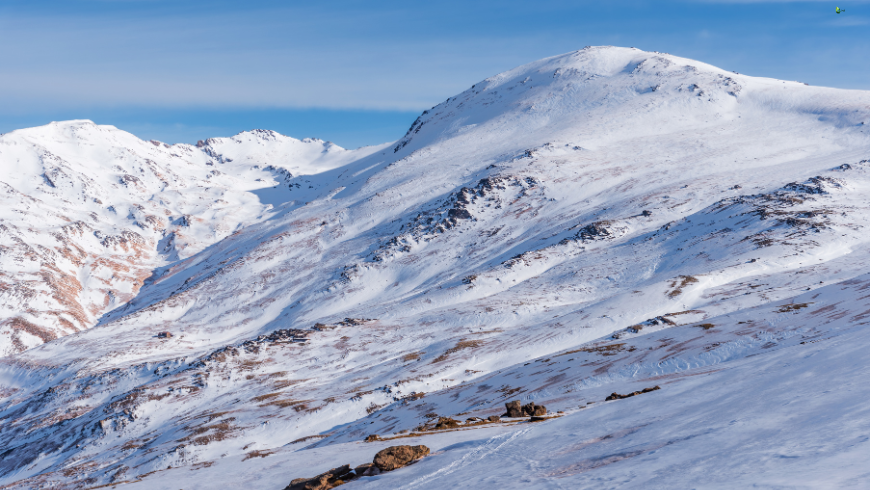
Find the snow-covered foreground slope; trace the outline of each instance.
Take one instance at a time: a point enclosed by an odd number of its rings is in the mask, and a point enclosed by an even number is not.
[[[199,152],[228,177],[249,182],[276,159],[298,158],[307,175],[293,174],[258,188],[225,187],[268,209],[237,206],[235,228],[203,244],[197,252],[147,263],[149,274],[136,295],[102,317],[96,327],[0,360],[0,483],[17,489],[43,485],[77,488],[121,482],[146,488],[204,488],[217,482],[260,482],[259,488],[281,488],[292,480],[347,463],[360,464],[391,442],[361,443],[368,434],[405,436],[434,416],[466,417],[500,414],[511,399],[533,400],[564,416],[547,422],[489,424],[399,440],[427,443],[435,454],[411,467],[348,486],[445,488],[467,482],[509,486],[731,487],[735,472],[764,487],[811,485],[814,468],[838,467],[837,485],[867,486],[860,462],[870,454],[863,441],[864,323],[868,315],[870,147],[870,94],[743,76],[674,56],[619,48],[588,48],[498,74],[424,113],[395,145],[326,161],[282,145],[255,144],[256,135],[203,143]],[[658,385],[661,390],[602,403],[611,392],[627,393]]]
[[[232,138],[211,139],[195,146],[145,142],[110,126],[98,126],[89,121],[72,121],[0,135],[0,327],[0,357],[93,326],[100,316],[132,299],[155,267],[190,257],[242,227],[270,215],[271,201],[283,196],[282,202],[293,198],[293,192],[283,183],[292,176],[322,172],[371,152],[374,148],[348,151],[318,140],[297,140],[269,131],[244,132]]]
[[[486,387],[499,385],[547,387],[533,397],[565,412],[564,417],[541,423],[500,424],[384,442],[365,443],[357,441],[300,450],[294,445],[273,449],[268,457],[229,456],[211,472],[194,466],[161,471],[130,488],[167,489],[208,489],[218,480],[228,487],[283,488],[289,477],[301,474],[313,475],[345,463],[355,465],[368,461],[379,450],[394,444],[426,444],[434,455],[407,469],[354,483],[359,488],[722,488],[867,488],[866,462],[870,451],[870,387],[864,380],[869,374],[870,313],[870,276],[864,275],[843,285],[829,286],[794,299],[805,303],[781,303],[712,319],[717,325],[710,330],[687,325],[631,339],[609,359],[596,352],[564,353],[531,361],[538,374],[519,366],[510,370],[362,419],[360,425],[390,417],[413,425],[420,405],[443,414],[457,413],[483,400],[496,402],[506,398]],[[627,399],[604,401],[614,388],[626,392],[659,385],[660,390]],[[603,381],[594,372],[607,365],[609,379]],[[866,311],[860,318],[853,317],[853,305]],[[559,385],[546,379],[566,373]]]

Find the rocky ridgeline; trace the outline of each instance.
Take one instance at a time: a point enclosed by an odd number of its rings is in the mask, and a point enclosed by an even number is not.
[[[772,193],[740,196],[723,200],[713,206],[712,212],[735,209],[739,206],[749,206],[748,210],[743,211],[738,214],[756,216],[762,221],[773,219],[777,225],[784,225],[788,227],[818,232],[832,225],[828,216],[839,212],[825,205],[813,205],[812,202],[829,195],[832,191],[845,189],[844,180],[829,177],[817,176],[802,182],[793,182]],[[758,246],[767,246],[770,244],[762,242]],[[759,242],[758,237],[753,237],[753,241]]]
[[[410,252],[414,244],[431,240],[466,221],[475,221],[482,208],[502,209],[508,197],[515,199],[524,195],[527,190],[537,186],[538,182],[530,177],[523,178],[518,176],[495,176],[481,179],[474,187],[464,187],[449,197],[445,203],[417,214],[412,220],[401,227],[402,233],[390,239],[374,253],[372,260],[378,263],[399,252]],[[513,187],[518,193],[512,196],[501,195]]]
[[[334,324],[316,323],[310,330],[294,329],[280,329],[264,335],[260,335],[256,338],[244,341],[239,344],[223,347],[214,351],[191,366],[198,367],[205,367],[209,361],[224,362],[229,355],[235,357],[239,355],[239,348],[250,354],[257,354],[262,346],[267,345],[292,344],[306,344],[311,340],[311,336],[320,332],[324,332],[343,327],[361,326],[376,321],[375,319],[346,318]],[[170,332],[162,332],[157,337],[162,338],[169,338],[173,336]]]
[[[327,490],[344,484],[362,477],[376,476],[383,472],[393,471],[413,463],[429,455],[431,449],[422,445],[413,446],[403,445],[399,446],[392,446],[378,452],[375,456],[372,463],[363,464],[352,469],[349,464],[338,467],[311,478],[301,478],[295,479],[283,490]]]

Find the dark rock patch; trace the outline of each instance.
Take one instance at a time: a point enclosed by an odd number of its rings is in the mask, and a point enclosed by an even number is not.
[[[430,454],[430,449],[424,445],[412,446],[405,445],[388,447],[375,455],[373,462],[360,465],[352,469],[348,463],[311,478],[296,478],[283,490],[328,490],[362,477],[375,476],[385,471],[391,471],[408,465]],[[378,436],[369,436],[374,437],[378,440]]]
[[[457,428],[461,425],[458,421],[449,417],[440,417],[438,421],[435,426],[435,430],[441,430]]]
[[[506,412],[502,417],[518,418],[523,416],[521,402],[518,400],[517,400],[506,403]]]
[[[660,389],[660,386],[655,386],[651,388],[646,388],[642,390],[627,394],[623,395],[614,392],[604,400],[606,401],[622,399],[632,397],[638,395],[655,391]]]
[[[359,476],[351,469],[349,465],[343,465],[311,478],[302,478],[294,479],[284,490],[327,490],[343,484]]]
[[[414,446],[402,445],[404,446],[393,446],[385,449],[377,453],[374,458],[373,463],[376,467],[382,471],[391,471],[403,467],[428,455],[430,451],[428,447],[422,445]]]
[[[503,416],[513,418],[539,416],[543,416],[547,414],[547,408],[541,405],[536,405],[533,401],[523,406],[519,400],[515,400],[505,404],[507,411]]]

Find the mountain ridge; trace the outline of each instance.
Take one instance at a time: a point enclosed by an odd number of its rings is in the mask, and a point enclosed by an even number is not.
[[[269,137],[278,143],[270,155],[252,146],[256,133],[244,132],[232,138],[218,139],[198,149],[190,145],[167,145],[157,142],[145,142],[115,128],[81,120],[10,132],[0,137],[5,188],[4,207],[15,212],[2,218],[6,241],[4,273],[27,274],[20,264],[36,261],[42,265],[27,276],[19,276],[4,291],[13,297],[1,301],[8,306],[0,327],[0,354],[8,354],[94,325],[99,316],[133,298],[154,267],[190,256],[229,234],[234,228],[258,221],[272,207],[255,193],[285,194],[272,188],[292,176],[321,171],[374,148],[350,151],[319,140],[301,141],[271,133]],[[247,146],[247,161],[232,164],[232,158],[214,150],[228,145]],[[214,202],[205,208],[187,198],[198,192]],[[228,212],[233,203],[245,206],[247,210]],[[289,167],[282,166],[281,161],[296,161]],[[40,223],[48,228],[36,231],[35,223]],[[17,316],[21,308],[32,312]]]

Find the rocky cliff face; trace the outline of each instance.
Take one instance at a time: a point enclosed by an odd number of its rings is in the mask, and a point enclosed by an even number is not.
[[[458,486],[472,461],[500,462],[498,452],[522,440],[559,451],[528,464],[543,483],[566,478],[623,478],[611,463],[673,446],[688,454],[721,444],[716,434],[744,434],[727,407],[750,406],[767,415],[814,406],[792,391],[777,391],[778,370],[762,363],[787,362],[787,348],[826,349],[820,338],[862,342],[859,325],[866,319],[870,169],[870,94],[743,76],[670,55],[623,48],[590,48],[539,61],[487,79],[425,112],[398,142],[350,153],[314,140],[299,143],[265,131],[171,148],[126,138],[108,146],[87,138],[72,151],[50,150],[67,162],[96,162],[88,189],[68,167],[56,166],[73,182],[63,200],[46,201],[65,181],[33,155],[11,187],[24,212],[45,205],[41,221],[88,224],[70,232],[68,260],[46,224],[14,223],[21,240],[2,242],[22,258],[3,266],[5,311],[49,332],[63,318],[81,331],[0,361],[0,484],[78,486],[123,482],[189,487],[252,473],[277,488],[352,460],[368,461],[393,438],[425,437],[434,454],[408,470],[419,487]],[[561,420],[527,426],[486,420],[512,400],[543,405]],[[54,294],[24,245],[61,257],[51,263],[73,279],[54,283],[69,296]],[[753,394],[734,387],[752,372],[754,389],[770,389],[776,403],[764,409]],[[845,377],[810,385],[839,386],[856,400],[864,395]],[[520,485],[520,469],[500,466],[499,486]],[[54,136],[111,130],[69,122]],[[440,434],[429,422],[443,417],[467,421]],[[399,488],[402,470],[366,484]],[[650,457],[648,471],[683,474],[662,461]],[[788,436],[814,438],[818,428],[805,423]],[[691,387],[705,393],[690,411],[683,400]],[[769,423],[779,428],[789,418],[770,415]],[[781,369],[796,374],[805,357]],[[860,413],[850,412],[843,423],[857,425]],[[786,473],[790,458],[771,461]],[[77,304],[86,322],[74,323]],[[692,418],[693,409],[717,418]],[[841,367],[833,353],[825,366]],[[699,466],[723,461],[712,455]],[[14,292],[30,283],[34,293]]]

